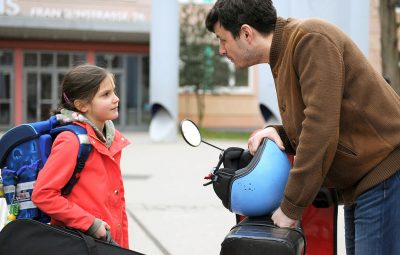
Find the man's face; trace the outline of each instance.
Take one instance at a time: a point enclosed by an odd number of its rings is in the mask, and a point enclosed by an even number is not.
[[[216,35],[219,40],[219,53],[221,56],[225,56],[229,59],[234,63],[236,68],[245,68],[250,66],[254,64],[249,58],[251,50],[248,46],[249,46],[245,39],[245,35],[241,31],[239,37],[235,39],[232,34],[228,30],[224,29],[222,25],[217,21],[214,26],[214,31]]]

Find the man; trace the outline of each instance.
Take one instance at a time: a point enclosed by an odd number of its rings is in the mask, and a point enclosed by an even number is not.
[[[254,154],[262,139],[266,137],[276,142],[281,149],[296,155],[296,160],[290,174],[281,205],[272,216],[274,223],[280,227],[293,227],[297,225],[302,216],[303,210],[311,203],[322,186],[337,189],[345,205],[345,225],[347,254],[396,254],[400,249],[400,216],[400,102],[400,98],[386,82],[382,76],[376,72],[352,40],[334,25],[318,19],[299,20],[278,18],[272,0],[218,0],[208,14],[205,24],[208,30],[215,33],[220,42],[220,55],[228,57],[239,69],[262,63],[269,63],[273,74],[282,121],[282,126],[270,126],[255,134],[248,142],[249,151]]]

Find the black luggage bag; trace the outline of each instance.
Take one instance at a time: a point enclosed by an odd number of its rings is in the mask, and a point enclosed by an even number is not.
[[[46,224],[34,220],[21,219],[10,222],[6,225],[0,233],[0,254],[25,255],[78,255],[82,254],[97,255],[145,255],[140,253],[125,249],[100,240],[95,239],[76,230],[62,227],[58,227]]]
[[[265,218],[247,218],[235,225],[225,238],[221,245],[221,250],[220,255],[298,255],[305,254],[305,237],[301,229],[280,228],[274,225],[271,220]]]

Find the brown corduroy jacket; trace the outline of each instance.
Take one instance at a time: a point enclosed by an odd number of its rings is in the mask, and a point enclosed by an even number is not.
[[[282,122],[282,126],[275,126],[284,142],[287,151],[292,150],[296,155],[295,163],[290,173],[281,207],[282,211],[291,218],[300,219],[303,211],[313,200],[321,186],[336,188],[341,194],[345,204],[352,204],[360,194],[391,176],[400,169],[400,98],[377,71],[375,71],[363,54],[350,38],[332,24],[318,19],[299,20],[278,18],[273,36],[270,58],[270,65],[275,82]]]

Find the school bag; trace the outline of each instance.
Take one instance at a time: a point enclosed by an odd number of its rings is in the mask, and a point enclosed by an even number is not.
[[[40,211],[37,207],[31,200],[33,189],[39,172],[43,167],[46,162],[51,151],[52,144],[56,136],[60,133],[65,131],[69,131],[75,134],[80,143],[77,161],[73,175],[67,184],[62,190],[62,195],[68,195],[79,179],[80,174],[91,151],[91,145],[85,128],[72,124],[64,125],[60,125],[55,116],[51,116],[48,120],[20,125],[13,128],[6,132],[0,139],[0,166],[3,183],[4,195],[11,214],[15,215],[17,219],[33,219],[45,223],[50,222],[50,217]]]
[[[83,254],[92,255],[144,255],[144,254],[118,246],[107,240],[99,240],[77,230],[67,227],[46,224],[33,220],[23,219],[19,219],[8,223],[0,233],[0,254],[17,255],[68,255],[75,254],[79,255]]]

